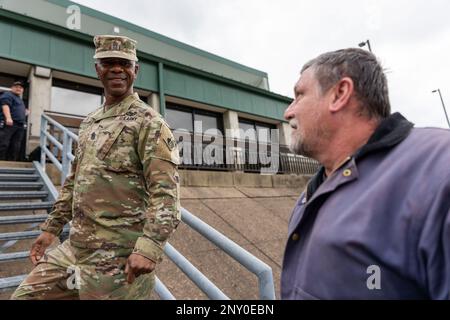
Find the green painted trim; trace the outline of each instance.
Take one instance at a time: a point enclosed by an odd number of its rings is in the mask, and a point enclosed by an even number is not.
[[[218,105],[209,103],[206,105],[208,105],[222,109],[224,109],[237,112],[240,114],[244,115],[255,116],[260,118],[264,118],[278,121],[281,123],[289,123],[284,118],[280,118],[264,115],[259,114],[241,110],[241,109],[236,108],[232,107],[225,107]],[[188,100],[195,103],[205,104],[205,102],[190,98]],[[170,94],[170,97],[182,99],[186,99],[186,97]],[[214,111],[212,112],[216,112],[218,111]],[[254,120],[249,120],[252,121]]]
[[[197,75],[203,77],[244,89],[251,92],[255,92],[265,96],[273,98],[283,102],[292,102],[291,98],[284,96],[259,88],[234,80],[226,78],[204,71],[196,69],[149,54],[138,50],[138,57],[155,63],[164,63],[164,65],[170,67]],[[73,38],[79,39],[88,43],[92,43],[92,37],[88,35],[72,30],[71,30],[33,18],[2,9],[0,9],[0,17],[5,18],[29,27],[30,25],[54,34],[64,35]],[[41,63],[39,65],[51,68],[54,66],[45,65]],[[63,1],[61,0],[46,0],[49,1]],[[12,57],[6,57],[6,58],[16,60]],[[36,63],[32,61],[25,61],[29,63]]]
[[[23,15],[22,15],[0,8],[0,17],[7,19],[25,26],[29,27],[30,25],[54,34],[60,34],[65,35],[69,37],[74,38],[92,43],[92,37],[88,35],[53,24]]]
[[[24,19],[16,20],[17,15],[13,13],[0,9],[0,21],[14,27],[23,28],[31,32],[36,32],[44,34],[50,37],[56,37],[63,40],[69,40],[70,42],[84,46],[92,41],[88,36],[89,42],[84,41],[83,37],[74,37],[72,32],[68,32],[63,28],[59,28],[56,26],[52,29],[50,29],[48,24],[35,19],[18,15]],[[74,68],[70,65],[53,64],[51,61],[47,61],[40,59],[35,59],[34,55],[21,56],[20,59],[10,51],[11,52],[1,52],[0,57],[2,58],[23,63],[45,67],[50,69],[93,79],[97,79],[94,71],[84,67],[80,68]],[[157,85],[154,80],[152,81],[147,79],[146,82],[137,81],[136,88],[144,90],[155,91]],[[156,68],[156,63],[143,59],[142,61],[148,66],[152,66]],[[61,30],[61,34],[57,32]],[[92,59],[92,64],[95,62]]]
[[[180,42],[144,28],[112,16],[71,1],[65,0],[46,0],[46,1],[66,8],[71,5],[75,5],[79,6],[83,14],[86,14],[92,17],[117,25],[121,25],[130,30],[158,40],[195,54],[201,56],[205,57],[214,61],[222,63],[238,69],[252,73],[259,76],[268,77],[267,73],[235,62],[184,43]]]
[[[163,63],[159,62],[158,65],[158,71],[159,87],[160,107],[160,114],[164,117],[165,117],[166,103],[165,99],[164,74],[164,67]]]
[[[210,73],[200,70],[196,69],[168,60],[150,55],[150,54],[140,52],[138,56],[150,61],[159,62],[163,63],[167,67],[173,69],[183,71],[195,75],[208,79],[212,80],[248,91],[276,99],[283,102],[287,102],[291,103],[293,99],[289,97],[285,96],[263,89],[256,87],[234,80],[226,78]]]
[[[151,87],[136,86],[136,88],[154,91],[160,91],[161,114],[165,114],[165,98],[167,94],[181,98],[190,100],[240,112],[246,114],[258,116],[279,121],[284,121],[281,113],[282,105],[291,103],[292,99],[249,85],[213,74],[141,52],[137,52],[141,61],[152,65],[152,74]],[[40,33],[49,35],[49,37],[54,36],[84,46],[92,45],[92,40],[90,36],[66,28],[53,25],[47,22],[1,9],[0,10],[0,17],[4,17],[3,21],[8,25],[20,27],[24,27],[29,30],[34,30]],[[166,73],[169,71],[182,75],[189,76],[196,78],[202,82],[210,82],[213,90],[206,95],[204,100],[200,97],[191,94],[191,90],[186,92],[175,90],[167,84]],[[30,55],[25,55],[19,59],[9,51],[1,54],[4,58],[26,63],[43,66],[52,69],[96,79],[95,74],[90,74],[85,67],[80,69],[75,66],[60,64],[53,65],[46,60],[39,59]],[[215,93],[217,87],[221,87],[226,86],[232,89],[237,89],[242,93],[245,103],[241,105],[240,103],[232,103],[221,101],[219,93],[218,100],[211,99]],[[258,101],[261,101],[262,109],[258,110]],[[160,85],[161,90],[157,89]]]
[[[219,107],[226,109],[236,110],[245,113],[257,115],[263,117],[275,119],[282,122],[284,113],[291,100],[287,101],[272,98],[264,94],[260,94],[237,87],[229,85],[176,69],[170,68],[166,66],[164,76],[165,95],[170,96],[182,97],[185,99]]]

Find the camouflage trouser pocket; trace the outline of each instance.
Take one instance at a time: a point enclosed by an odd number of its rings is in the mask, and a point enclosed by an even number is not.
[[[52,250],[40,260],[38,264],[26,278],[13,295],[11,299],[97,299],[101,300],[110,299],[137,299],[141,300],[150,299],[151,293],[154,287],[155,279],[154,272],[139,276],[131,285],[126,282],[125,266],[132,249],[112,250],[97,250],[76,248],[70,245],[66,240],[63,244]]]
[[[15,291],[11,297],[14,300],[56,300],[79,299],[78,291],[73,288],[68,288],[67,283],[72,281],[69,279],[71,274],[68,274],[66,268],[53,264],[44,262],[38,264],[31,272]]]
[[[126,280],[127,275],[124,272],[128,257],[131,251],[123,250],[96,250],[91,254],[79,260],[81,282],[79,291],[80,299],[93,299],[97,300],[114,299],[149,299],[154,286],[154,273],[139,276],[132,284],[128,284]]]
[[[128,284],[126,280],[127,275],[123,272],[123,268],[116,274],[95,270],[95,266],[82,266],[82,281],[79,292],[80,299],[99,300],[149,300],[154,286],[154,272],[137,277],[132,284]]]
[[[79,273],[73,267],[76,261],[75,253],[67,241],[46,253],[12,295],[11,299],[40,300],[79,299],[75,278]]]

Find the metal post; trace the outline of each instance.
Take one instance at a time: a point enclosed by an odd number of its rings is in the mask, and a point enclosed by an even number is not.
[[[370,46],[370,42],[368,39],[366,42],[368,46],[369,51],[372,52],[371,45]]]
[[[47,120],[45,117],[41,117],[40,137],[41,157],[40,162],[41,160],[41,165],[44,172],[45,172],[46,168],[46,155],[44,150],[46,146],[47,140],[45,133],[47,129]]]
[[[368,49],[371,53],[373,53],[371,47],[370,42],[368,39],[367,41],[359,43],[359,45],[358,43],[359,47],[364,47],[367,43]]]
[[[71,140],[72,140],[68,135],[64,130],[63,135],[63,141],[62,160],[62,164],[61,181],[61,185],[62,187],[66,178],[69,173],[70,167],[70,161],[68,155],[68,153],[72,151],[70,150],[69,151],[69,143],[70,145],[70,149],[71,149]]]
[[[166,106],[165,97],[164,78],[164,66],[162,62],[159,62],[158,65],[158,76],[159,86],[160,106],[160,113],[164,118],[165,116],[165,112]]]
[[[438,90],[433,90],[432,93],[438,92],[439,95],[441,100],[442,106],[443,107],[446,118],[449,128],[450,128],[450,123],[447,112],[446,111],[445,105],[444,102],[440,89],[436,89]]]

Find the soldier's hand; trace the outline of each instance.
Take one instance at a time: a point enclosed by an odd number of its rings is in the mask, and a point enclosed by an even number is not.
[[[43,231],[39,236],[34,242],[32,245],[30,252],[30,258],[34,266],[40,260],[44,254],[46,250],[52,243],[55,240],[56,236],[51,233]]]
[[[12,126],[13,124],[13,120],[11,118],[7,118],[5,122],[7,126]]]
[[[127,274],[127,282],[130,284],[134,282],[135,278],[143,274],[149,273],[153,271],[155,267],[155,262],[149,259],[138,254],[131,254],[128,259],[125,269],[125,274]]]

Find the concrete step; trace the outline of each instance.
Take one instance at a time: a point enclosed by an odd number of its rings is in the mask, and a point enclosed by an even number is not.
[[[0,278],[0,290],[11,288],[13,288],[19,286],[21,282],[25,279],[27,275],[18,275],[20,276],[16,276],[5,278]]]
[[[0,233],[0,241],[19,240],[27,239],[31,239],[35,238],[40,235],[41,231],[39,230],[36,230],[32,231],[15,232],[5,233]]]
[[[0,241],[18,240],[29,239],[33,239],[40,235],[42,231],[38,230],[34,230],[32,231],[15,232],[5,233],[0,233]],[[69,227],[65,227],[63,230],[62,234],[63,236],[68,235],[69,231]]]
[[[44,191],[0,191],[0,200],[5,200],[26,199],[44,199],[48,196],[48,192]]]
[[[12,181],[10,182],[16,181],[14,182],[25,181],[36,181],[39,179],[39,175],[35,174],[0,174],[0,181],[6,181],[4,182]]]
[[[15,190],[19,191],[24,190],[41,190],[43,186],[43,183],[39,182],[6,182],[0,181],[0,190],[12,191]]]
[[[44,214],[42,215],[33,215],[13,216],[1,216],[0,219],[0,225],[15,224],[36,223],[44,222],[47,218],[48,215]]]
[[[0,212],[3,211],[33,210],[42,209],[50,209],[54,206],[52,202],[20,202],[18,203],[0,203]]]
[[[0,167],[0,174],[33,174],[36,172],[34,168],[16,168]]]
[[[19,252],[7,253],[0,254],[0,262],[11,261],[24,259],[29,257],[29,251],[23,251]]]
[[[6,161],[0,160],[0,167],[3,168],[33,168],[33,166],[32,162],[22,162],[10,161]]]

